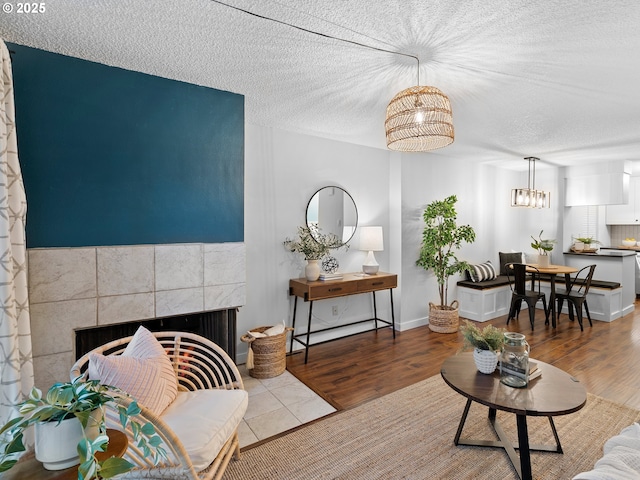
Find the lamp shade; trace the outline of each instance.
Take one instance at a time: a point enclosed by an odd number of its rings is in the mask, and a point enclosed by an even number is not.
[[[454,131],[451,106],[448,97],[435,87],[427,86],[414,86],[399,92],[391,101],[387,107],[385,125],[387,144],[389,149],[401,151],[428,151],[444,147],[454,142]]]
[[[360,240],[359,249],[365,251],[383,251],[383,231],[382,226],[367,226],[365,227],[361,227],[360,236]]]

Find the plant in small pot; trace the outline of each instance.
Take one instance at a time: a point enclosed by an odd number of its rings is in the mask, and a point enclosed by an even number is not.
[[[542,229],[537,239],[531,235],[532,240],[531,247],[538,251],[538,266],[544,268],[550,266],[550,258],[549,253],[553,250],[556,240],[554,239],[542,239],[543,230]]]
[[[338,249],[342,247],[348,248],[348,244],[343,244],[340,238],[334,234],[322,234],[317,226],[313,225],[311,227],[307,226],[298,226],[298,239],[287,239],[283,242],[286,249],[292,252],[302,253],[307,261],[305,269],[305,276],[307,280],[314,281],[318,279],[320,274],[320,267],[317,262],[327,255],[331,249]]]
[[[594,245],[598,245],[601,243],[593,237],[574,237],[574,243],[570,249],[576,252],[580,252],[591,253],[597,251],[597,247],[592,246]]]
[[[466,319],[460,329],[464,339],[464,348],[473,348],[473,354],[477,369],[484,374],[490,374],[494,372],[498,364],[499,356],[504,344],[504,334],[506,330],[502,328],[498,328],[492,325],[487,325],[481,330],[474,324]]]
[[[106,451],[109,442],[103,408],[105,404],[112,402],[116,403],[123,430],[130,422],[137,447],[144,451],[157,462],[167,456],[161,445],[162,441],[151,424],[142,425],[130,418],[141,412],[135,400],[126,407],[118,403],[118,397],[128,396],[117,388],[101,384],[96,380],[86,381],[79,377],[71,381],[52,385],[44,397],[38,388],[33,388],[28,399],[17,405],[20,415],[7,422],[0,430],[0,473],[8,470],[16,464],[21,453],[26,451],[23,441],[25,430],[35,424],[36,459],[42,461],[46,469],[59,470],[78,464],[78,478],[84,480],[109,478],[129,471],[136,466],[122,458],[113,457],[100,461],[96,457],[96,453]],[[63,437],[63,433],[69,433],[71,437]]]
[[[437,280],[440,300],[439,306],[429,302],[429,327],[432,331],[440,333],[452,333],[457,332],[459,327],[458,304],[457,299],[448,305],[448,280],[451,275],[462,273],[470,267],[468,263],[460,260],[456,257],[456,250],[460,249],[462,242],[472,243],[475,239],[475,233],[472,227],[468,225],[457,226],[457,214],[455,208],[457,197],[453,195],[441,201],[435,201],[427,205],[423,213],[424,226],[419,257],[416,264],[427,270],[432,270]]]

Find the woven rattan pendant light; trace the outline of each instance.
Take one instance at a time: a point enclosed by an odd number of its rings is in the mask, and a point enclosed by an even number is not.
[[[429,86],[414,86],[400,92],[392,99],[387,108],[385,126],[388,149],[403,151],[429,151],[444,147],[454,142],[454,131],[451,107],[448,97],[437,88]]]

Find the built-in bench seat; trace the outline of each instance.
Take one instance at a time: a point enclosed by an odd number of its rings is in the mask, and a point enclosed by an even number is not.
[[[508,314],[511,298],[511,292],[507,275],[499,275],[495,279],[476,282],[469,280],[462,280],[457,283],[458,289],[459,313],[461,317],[481,322],[487,321],[500,316]],[[591,319],[609,322],[622,316],[622,291],[620,283],[593,279],[587,298]],[[549,299],[550,291],[550,281],[541,278],[541,289]],[[556,289],[563,289],[564,279],[558,278],[556,282]],[[563,313],[568,313],[567,304],[563,308]]]

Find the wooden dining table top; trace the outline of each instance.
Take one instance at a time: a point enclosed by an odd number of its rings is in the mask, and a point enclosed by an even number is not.
[[[549,274],[569,274],[578,272],[578,269],[574,267],[563,265],[550,265],[546,268],[534,263],[530,263],[532,264],[527,264],[527,267],[533,267],[537,269],[540,273]],[[532,268],[530,271],[534,271]]]

